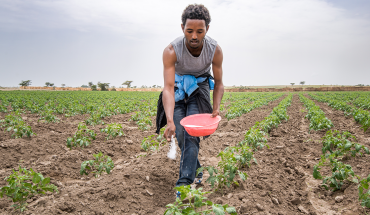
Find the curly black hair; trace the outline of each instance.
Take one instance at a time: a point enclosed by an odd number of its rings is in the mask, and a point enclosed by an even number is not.
[[[193,19],[204,20],[207,27],[211,21],[211,17],[208,10],[204,5],[200,4],[194,4],[192,5],[188,5],[183,12],[182,17],[182,24],[185,25],[187,19]]]

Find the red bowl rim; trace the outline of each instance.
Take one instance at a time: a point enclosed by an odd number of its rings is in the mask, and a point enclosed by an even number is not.
[[[218,124],[221,120],[221,116],[217,115],[217,117],[216,115],[217,121],[211,124],[203,126],[200,127],[202,127],[213,126],[211,125]],[[187,116],[188,117],[196,116],[201,115],[211,115],[213,114],[208,114],[202,113],[204,114],[195,114]],[[184,118],[180,121],[180,124],[184,127],[188,127],[185,125],[183,125],[183,122],[186,117]],[[190,128],[189,126],[188,128]],[[200,128],[199,126],[198,128]]]

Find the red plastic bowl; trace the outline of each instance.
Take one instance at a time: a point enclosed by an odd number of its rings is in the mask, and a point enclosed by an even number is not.
[[[190,136],[198,137],[202,136],[206,136],[210,135],[215,132],[222,117],[218,116],[217,116],[213,118],[210,116],[213,114],[194,114],[196,115],[191,115],[184,118],[179,123],[183,126]]]

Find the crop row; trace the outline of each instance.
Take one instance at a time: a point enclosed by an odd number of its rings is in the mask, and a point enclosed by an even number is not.
[[[370,94],[367,92],[362,92],[357,94],[359,94],[359,96],[355,99],[354,99],[352,103],[358,107],[364,109],[370,110]]]
[[[315,94],[311,93],[312,94],[309,94],[312,98],[317,100],[321,102],[327,103],[330,107],[335,108],[333,109],[344,111],[346,115],[352,115],[356,122],[357,122],[361,125],[365,132],[370,126],[370,112],[361,108],[358,108],[352,105],[348,104],[348,101],[343,100],[339,97],[334,94],[327,94],[319,93]]]
[[[126,113],[141,109],[138,107],[148,105],[148,101],[158,99],[158,93],[148,92],[83,92],[85,91],[77,92],[46,92],[24,91],[12,91],[10,92],[0,92],[0,109],[4,112],[9,112],[18,110],[21,111],[28,111],[31,113],[35,113],[39,114],[46,110],[50,110],[55,114],[62,114],[68,117],[68,116],[88,114],[104,109],[109,112],[122,113]]]
[[[349,104],[352,104],[359,108],[370,110],[370,93],[368,92],[329,92],[331,93],[326,93],[323,95],[330,95],[330,97],[332,97],[340,99],[342,101],[344,101]]]
[[[370,192],[369,188],[370,178],[370,174],[365,178],[361,178],[360,176],[355,174],[351,166],[342,162],[349,159],[349,157],[363,156],[364,153],[369,154],[369,148],[355,142],[356,138],[349,131],[342,132],[329,130],[323,139],[323,143],[321,160],[313,167],[313,178],[323,180],[322,186],[328,190],[336,191],[341,189],[345,182],[356,183],[358,186],[359,201],[361,201],[361,205],[370,208]],[[323,176],[320,171],[323,167],[328,167],[331,171],[331,175]]]
[[[280,102],[278,106],[274,108],[270,115],[260,122],[257,122],[245,135],[245,139],[236,146],[227,148],[223,151],[219,153],[218,157],[221,157],[221,160],[216,167],[212,166],[202,167],[197,170],[197,174],[206,169],[210,175],[206,181],[208,183],[213,187],[217,186],[216,191],[219,190],[223,191],[224,186],[230,187],[231,184],[240,185],[235,179],[237,174],[244,181],[248,175],[240,170],[246,166],[250,167],[252,161],[257,162],[253,155],[255,151],[263,148],[266,144],[269,131],[280,124],[282,120],[289,120],[286,109],[291,104],[292,98],[292,93]],[[167,210],[165,211],[165,215],[176,214],[208,214],[212,211],[216,214],[223,214],[227,213],[232,214],[237,214],[234,207],[228,207],[228,205],[218,205],[206,200],[204,196],[207,192],[202,192],[202,188],[197,189],[191,189],[189,185],[174,188],[180,193],[180,198],[177,198],[175,203],[167,205]],[[184,203],[185,198],[188,198],[188,203]],[[205,210],[199,209],[206,206]],[[191,203],[194,198],[194,204]]]
[[[307,98],[302,94],[299,94],[300,101],[303,102],[303,103],[306,108],[308,112],[306,116],[304,116],[310,120],[309,130],[327,130],[335,126],[332,124],[331,120],[326,117],[324,112],[320,109],[320,107],[316,105],[313,101]]]
[[[59,115],[63,115],[67,117],[76,115],[89,114],[85,122],[88,125],[104,124],[102,119],[114,115],[134,112],[131,119],[137,123],[138,127],[142,130],[147,130],[152,124],[150,117],[156,115],[158,93],[150,92],[31,92],[15,92],[0,92],[0,112],[16,112],[39,114],[39,121],[46,122],[52,122],[56,123],[60,121]]]
[[[248,98],[249,99],[241,99],[231,103],[228,107],[227,112],[225,115],[228,120],[238,117],[239,117],[243,114],[247,113],[256,108],[266,105],[270,102],[275,100],[283,96],[283,93],[268,93],[258,94],[254,93],[253,95],[252,92]]]
[[[54,192],[58,192],[57,186],[50,184],[50,178],[44,178],[41,173],[35,173],[32,169],[28,170],[24,168],[19,167],[18,171],[13,169],[13,174],[4,179],[9,183],[5,186],[0,188],[0,198],[7,197],[15,203],[13,206],[17,210],[23,211],[26,210],[27,204],[27,200],[38,194],[46,194],[46,191]],[[95,159],[82,162],[80,172],[81,175],[87,175],[91,173],[96,177],[99,177],[105,171],[108,175],[114,167],[114,164],[111,158],[99,152],[99,153],[93,155]],[[86,147],[90,145],[92,140],[95,140],[97,134],[92,130],[88,129],[82,121],[78,126],[77,130],[73,137],[67,138],[67,147],[71,149],[74,147]],[[10,114],[5,117],[5,120],[1,120],[2,126],[5,126],[15,130],[13,135],[20,137],[26,136],[30,137],[34,135],[29,126],[25,126],[24,123],[17,110],[14,114]],[[120,124],[111,123],[99,131],[106,134],[106,140],[112,139],[124,135]],[[21,130],[19,129],[20,125],[25,127]]]
[[[266,117],[262,122],[258,122],[246,132],[244,140],[240,142],[237,146],[224,148],[226,149],[219,153],[218,157],[222,157],[217,167],[211,166],[198,168],[197,172],[200,172],[206,169],[210,176],[206,182],[211,184],[212,187],[217,186],[216,190],[221,190],[226,186],[228,187],[232,184],[239,184],[234,179],[237,174],[242,180],[246,180],[247,174],[239,170],[245,167],[250,167],[252,161],[257,164],[257,160],[253,156],[254,152],[266,146],[268,133],[273,127],[277,127],[281,122],[283,120],[289,120],[286,109],[291,104],[292,98],[292,93],[280,102],[278,106],[274,108],[270,115]]]

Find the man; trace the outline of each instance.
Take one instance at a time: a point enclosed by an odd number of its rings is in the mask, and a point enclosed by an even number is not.
[[[212,117],[219,115],[220,103],[222,99],[224,90],[222,79],[222,69],[223,53],[216,41],[206,35],[211,19],[208,9],[202,5],[190,5],[183,11],[181,27],[184,35],[176,39],[169,45],[165,49],[163,53],[164,77],[164,89],[161,96],[166,119],[167,126],[164,135],[169,142],[172,136],[176,136],[181,152],[180,173],[176,186],[191,185],[196,177],[196,182],[200,183],[202,179],[202,173],[196,176],[196,171],[200,166],[198,158],[200,137],[191,137],[179,123],[184,117],[195,114],[204,113],[212,113]],[[212,78],[210,74],[211,64],[214,77],[213,110],[210,101],[210,84],[213,88]],[[189,81],[193,81],[199,89],[189,92],[186,86]]]

